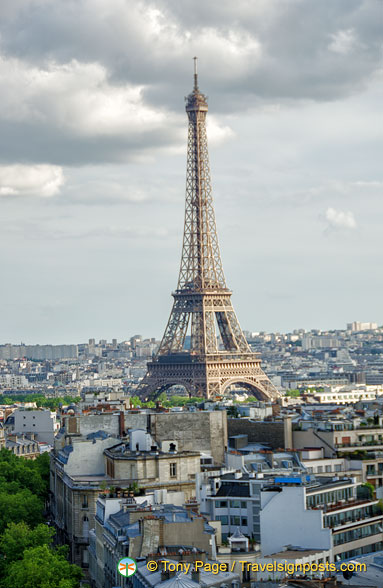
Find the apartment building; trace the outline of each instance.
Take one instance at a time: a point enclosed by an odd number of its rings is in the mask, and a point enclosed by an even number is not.
[[[203,517],[187,508],[170,504],[148,505],[146,501],[140,504],[131,496],[116,503],[115,499],[98,498],[95,522],[95,529],[91,531],[89,548],[90,564],[89,572],[94,588],[112,588],[119,585],[122,580],[117,571],[118,561],[126,555],[136,560],[144,557],[153,558],[151,554],[179,552],[198,552],[211,559],[216,558],[215,529],[206,522]],[[107,503],[113,501],[112,505]]]
[[[296,449],[304,449],[305,447],[318,448],[324,447],[325,457],[335,457],[340,452],[345,454],[364,449],[371,451],[378,450],[383,452],[383,427],[381,423],[375,424],[368,424],[364,421],[358,424],[346,419],[342,419],[330,420],[321,421],[302,421],[297,425],[293,431],[293,444]]]
[[[342,454],[347,457],[329,458],[325,458],[323,448],[306,448],[300,451],[302,463],[309,474],[313,474],[317,477],[333,475],[342,477],[346,475],[355,477],[359,482],[372,484],[376,488],[383,488],[383,451],[376,451],[358,450],[353,453],[348,451]]]
[[[143,431],[130,432],[130,441],[123,441],[102,431],[91,433],[86,436],[76,435],[58,437],[55,449],[51,457],[51,509],[60,542],[69,544],[71,548],[71,560],[79,565],[88,566],[88,558],[89,530],[95,527],[96,503],[100,493],[107,487],[119,488],[122,492],[134,487],[139,487],[141,492],[151,492],[164,489],[175,492],[183,491],[186,501],[195,495],[195,477],[200,471],[200,452],[179,452],[170,445],[167,451],[159,450],[149,434]]]
[[[58,432],[60,426],[56,416],[56,412],[51,411],[48,409],[41,409],[17,408],[12,414],[7,417],[4,426],[8,433],[19,433],[23,434],[28,433],[33,433],[37,441],[40,442],[47,443],[53,446],[56,433]]]
[[[28,434],[16,433],[6,435],[5,440],[5,448],[15,454],[16,456],[25,458],[26,459],[36,459],[40,454],[39,445],[33,433]],[[1,447],[1,440],[0,442],[0,449]]]
[[[367,498],[360,490],[360,484],[353,478],[339,479],[335,478],[305,479],[276,479],[274,485],[262,488],[260,499],[260,526],[262,555],[268,555],[281,551],[287,545],[295,545],[303,548],[331,550],[331,561],[339,561],[378,551],[383,548],[383,515],[376,499]]]

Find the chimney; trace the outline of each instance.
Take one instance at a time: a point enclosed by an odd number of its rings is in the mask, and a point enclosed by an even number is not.
[[[164,582],[168,580],[176,575],[176,571],[174,569],[173,571],[167,570],[162,570],[161,575],[161,581]]]
[[[200,584],[200,572],[199,568],[198,570],[193,569],[191,573],[191,577],[192,581],[196,582],[199,586]]]
[[[125,434],[125,429],[124,412],[122,411],[120,411],[119,416],[119,433],[120,437],[124,436]]]

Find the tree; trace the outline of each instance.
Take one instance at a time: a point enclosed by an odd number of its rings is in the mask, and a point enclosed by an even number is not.
[[[168,401],[168,400],[166,392],[162,392],[159,396],[158,398],[159,402],[163,403],[162,404]]]
[[[14,523],[25,522],[28,526],[33,527],[43,522],[42,509],[43,511],[43,503],[40,498],[27,489],[24,489],[11,495],[5,491],[0,491],[0,534],[3,533],[9,523],[13,522]]]
[[[49,493],[50,471],[50,456],[48,452],[45,452],[37,457],[34,461],[31,462],[34,466],[44,484],[42,496],[47,499]]]
[[[15,394],[11,396],[3,396],[1,400],[2,404],[6,404],[8,405],[13,404],[16,402],[36,402],[38,407],[43,407],[52,409],[56,409],[60,404],[70,404],[77,403],[81,401],[81,396],[75,397],[68,396],[60,397],[53,397],[53,398],[45,396],[42,394]]]
[[[32,530],[24,521],[17,523],[10,523],[0,538],[0,552],[2,556],[0,559],[0,577],[3,577],[5,573],[5,568],[9,566],[12,562],[22,559],[24,551],[28,548],[46,545],[51,545],[55,531],[45,524],[40,524]]]
[[[299,397],[301,393],[299,389],[289,389],[287,390],[286,391],[286,396],[295,397]]]
[[[371,500],[374,496],[375,488],[371,483],[367,482],[366,482],[361,485],[359,494],[361,498],[367,497]]]
[[[82,575],[81,569],[77,566],[71,564],[58,552],[51,549],[46,545],[42,545],[37,547],[31,548],[25,550],[22,559],[12,562],[8,568],[3,583],[4,588],[79,588]]]
[[[24,489],[28,489],[42,497],[46,497],[49,483],[49,454],[38,456],[37,460],[27,460],[21,457],[18,457],[5,448],[0,451],[0,488],[6,488],[9,483],[14,483],[12,487],[13,491]]]
[[[237,407],[235,406],[230,406],[227,410],[227,416],[230,417],[237,418],[241,415],[240,414]]]

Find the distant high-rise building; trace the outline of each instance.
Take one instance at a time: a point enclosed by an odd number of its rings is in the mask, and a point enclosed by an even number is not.
[[[14,345],[6,344],[0,346],[0,359],[18,359],[23,358],[35,360],[49,360],[74,359],[78,357],[78,345]]]
[[[377,323],[369,322],[363,322],[355,321],[347,324],[347,330],[356,331],[374,330],[378,328],[378,327]]]

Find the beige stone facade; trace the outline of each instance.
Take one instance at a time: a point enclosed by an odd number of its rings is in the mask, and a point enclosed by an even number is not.
[[[108,477],[112,480],[124,480],[128,485],[135,482],[142,488],[151,490],[165,488],[184,491],[186,500],[195,496],[195,475],[200,472],[200,454],[196,452],[161,452],[157,451],[149,452],[135,452],[129,451],[126,444],[121,444],[105,451],[106,466],[105,470]]]
[[[210,411],[154,412],[150,413],[135,411],[119,412],[105,412],[98,414],[89,414],[85,413],[77,415],[65,416],[63,423],[66,430],[66,436],[85,436],[96,431],[101,430],[114,437],[123,436],[130,430],[135,429],[147,430],[160,446],[166,442],[177,441],[177,448],[181,451],[198,451],[204,453],[211,454],[215,463],[219,465],[224,463],[228,437],[227,430],[227,420],[226,411]]]
[[[195,496],[195,475],[200,472],[200,457],[198,452],[182,452],[174,454],[158,452],[130,452],[128,444],[119,443],[113,447],[106,447],[117,440],[109,439],[79,440],[73,443],[71,452],[66,447],[67,463],[63,457],[64,451],[53,452],[51,458],[51,509],[60,542],[69,543],[71,550],[71,561],[87,568],[88,556],[89,530],[95,527],[96,502],[100,494],[107,488],[113,487],[126,489],[136,482],[144,493],[164,489],[171,491],[183,491],[186,500]],[[96,458],[97,449],[102,459],[102,468]]]

